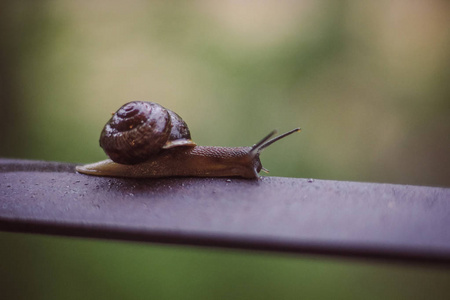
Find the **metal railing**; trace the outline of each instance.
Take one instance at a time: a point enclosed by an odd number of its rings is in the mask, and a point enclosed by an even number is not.
[[[450,263],[450,189],[446,188],[351,182],[272,177],[263,177],[257,181],[233,178],[195,178],[129,179],[86,176],[75,172],[74,164],[20,160],[0,159],[0,230],[6,231],[51,234],[147,242],[180,244],[300,253],[388,259],[404,261]]]

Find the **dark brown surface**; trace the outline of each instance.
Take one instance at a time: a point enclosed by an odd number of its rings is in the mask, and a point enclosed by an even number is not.
[[[0,230],[141,241],[292,252],[446,263],[450,263],[450,189],[443,188],[285,178],[267,177],[257,180],[214,178],[176,178],[144,180],[94,177],[78,174],[73,171],[74,165],[46,162],[0,159]]]

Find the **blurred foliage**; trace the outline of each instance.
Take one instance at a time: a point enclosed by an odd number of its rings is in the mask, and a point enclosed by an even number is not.
[[[303,132],[271,146],[262,156],[263,163],[273,176],[282,176],[442,186],[450,186],[450,3],[444,0],[390,1],[323,0],[319,1],[117,1],[20,1],[0,2],[0,156],[72,162],[90,162],[106,158],[98,144],[100,130],[112,112],[129,100],[155,101],[179,113],[188,122],[194,139],[199,145],[250,146],[274,128],[285,131],[301,125]],[[419,269],[410,277],[409,268],[350,264],[284,257],[228,253],[95,242],[82,242],[2,235],[2,242],[14,244],[8,249],[31,260],[16,270],[9,260],[9,269],[18,286],[29,288],[28,294],[44,298],[46,293],[61,296],[65,288],[75,298],[94,298],[101,289],[116,287],[110,298],[119,297],[138,291],[160,295],[185,296],[194,285],[193,298],[201,294],[220,298],[235,290],[236,297],[282,295],[288,298],[317,289],[329,296],[337,293],[348,297],[344,289],[350,287],[359,296],[395,296],[406,298],[425,296],[433,285],[448,279],[426,269]],[[147,288],[137,286],[146,280],[153,281]],[[140,258],[144,261],[128,261],[127,255]],[[78,283],[78,288],[70,288],[70,280]],[[367,275],[368,283],[361,280],[361,272]],[[271,275],[260,271],[267,267]],[[102,260],[105,253],[111,258]]]
[[[153,245],[86,240],[6,233],[0,233],[0,242],[8,242],[8,247],[0,247],[1,266],[0,270],[2,294],[3,299],[174,299],[297,299],[301,298],[336,299],[445,299],[450,291],[450,273],[448,269],[423,265],[406,265],[381,262],[323,259],[307,256],[275,255],[262,252],[253,252]]]

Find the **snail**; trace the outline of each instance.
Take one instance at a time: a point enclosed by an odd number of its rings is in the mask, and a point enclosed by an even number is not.
[[[198,146],[192,140],[187,124],[175,113],[154,102],[134,101],[125,104],[114,114],[102,130],[99,143],[110,159],[76,167],[76,171],[84,174],[102,176],[140,178],[152,178],[182,176],[211,177],[231,177],[258,178],[258,173],[262,170],[268,172],[262,165],[259,157],[262,150],[277,141],[295,132],[301,131],[297,128],[271,139],[276,132],[275,130],[251,147],[232,147]]]

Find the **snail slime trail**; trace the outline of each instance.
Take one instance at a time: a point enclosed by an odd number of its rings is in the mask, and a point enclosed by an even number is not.
[[[154,102],[134,101],[125,104],[115,112],[103,129],[100,136],[100,145],[110,159],[94,163],[76,167],[77,172],[89,175],[137,178],[154,178],[179,176],[190,177],[240,177],[252,179],[258,178],[258,174],[261,170],[268,171],[262,167],[260,159],[261,151],[275,142],[295,132],[299,132],[301,128],[296,128],[276,137],[272,138],[277,132],[273,131],[252,147],[232,147],[198,146],[193,142],[187,125],[178,114]]]

